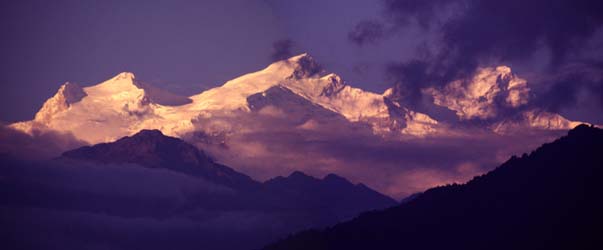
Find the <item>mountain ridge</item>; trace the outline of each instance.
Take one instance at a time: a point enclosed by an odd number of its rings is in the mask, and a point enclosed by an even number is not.
[[[405,90],[401,87],[390,88],[382,93],[374,93],[353,87],[336,74],[328,72],[306,53],[268,65],[264,69],[237,77],[219,86],[189,97],[175,97],[147,86],[131,73],[125,72],[94,86],[80,88],[65,86],[80,94],[81,98],[63,98],[67,92],[61,91],[48,108],[42,108],[34,120],[11,124],[9,129],[24,132],[35,141],[40,141],[40,134],[56,134],[79,143],[74,145],[59,141],[60,150],[54,149],[47,153],[51,158],[78,145],[113,141],[145,129],[159,129],[163,134],[182,139],[201,149],[217,161],[261,180],[299,170],[322,176],[330,172],[351,176],[397,198],[421,191],[433,185],[425,181],[418,185],[409,185],[410,190],[398,190],[403,178],[401,172],[380,177],[389,180],[381,181],[361,175],[349,174],[352,168],[366,169],[360,162],[339,156],[347,151],[383,150],[385,146],[391,150],[388,157],[375,157],[376,167],[390,168],[399,165],[399,150],[413,150],[412,144],[428,146],[439,151],[441,156],[455,159],[437,167],[424,159],[416,158],[414,163],[404,164],[403,168],[430,166],[438,176],[435,180],[439,184],[455,180],[465,180],[471,176],[470,172],[495,166],[488,161],[502,162],[505,157],[518,150],[513,141],[522,140],[535,145],[554,137],[577,124],[555,114],[537,110],[527,114],[526,93],[529,89],[526,81],[513,74],[509,67],[484,68],[466,81],[456,81],[436,91],[446,94],[445,102],[423,111],[414,110],[405,98]],[[450,145],[459,140],[470,141],[482,137],[490,142],[490,157],[475,155],[472,162],[464,162],[441,149],[440,144]],[[489,120],[458,120],[455,113],[445,109],[477,112],[477,117],[487,116]],[[469,172],[455,169],[461,165],[471,165]],[[451,116],[434,118],[432,112]],[[349,146],[339,147],[341,141],[349,141]],[[460,150],[466,145],[453,145]],[[444,105],[457,102],[460,106]]]
[[[91,146],[85,146],[65,152],[55,160],[69,164],[76,164],[80,162],[86,162],[100,164],[135,164],[148,168],[159,168],[199,177],[211,182],[229,187],[245,194],[244,196],[257,196],[271,199],[267,194],[276,194],[288,201],[282,204],[288,204],[297,197],[307,197],[312,194],[318,198],[312,200],[312,204],[322,204],[328,207],[329,203],[346,196],[354,197],[358,194],[357,198],[366,202],[368,206],[359,203],[364,209],[352,209],[357,212],[371,208],[374,203],[378,208],[387,204],[393,205],[396,201],[361,184],[354,185],[346,179],[331,173],[322,179],[313,177],[299,171],[295,171],[286,177],[278,177],[262,182],[255,181],[250,177],[214,161],[201,150],[178,138],[167,136],[158,130],[142,130],[132,136],[127,136],[110,143],[101,143]],[[332,199],[325,200],[317,197],[326,192],[330,194]],[[345,207],[352,205],[355,201],[346,201]]]
[[[127,136],[112,142],[83,147],[65,152],[53,160],[31,161],[0,154],[0,188],[4,198],[0,202],[0,221],[8,221],[8,227],[0,228],[9,234],[7,245],[15,248],[40,249],[52,234],[58,232],[78,232],[55,235],[64,243],[79,249],[99,245],[120,249],[127,248],[164,249],[185,240],[187,249],[201,245],[209,249],[240,249],[244,247],[258,247],[276,239],[280,235],[312,227],[324,227],[355,216],[363,211],[386,208],[398,202],[361,184],[353,184],[345,178],[332,175],[319,179],[297,171],[286,177],[277,177],[278,182],[259,182],[226,166],[217,163],[196,147],[178,138],[166,136],[160,130],[143,130],[131,136]],[[140,240],[139,230],[150,231],[145,225],[157,226],[167,231]],[[35,223],[30,234],[20,234],[21,224]],[[113,241],[118,233],[124,240]],[[165,234],[175,234],[166,240]],[[12,222],[18,223],[19,227],[12,227]],[[96,232],[87,235],[88,229]]]
[[[399,96],[404,94],[389,88],[383,94],[374,93],[350,86],[338,74],[326,72],[309,54],[305,53],[272,64],[259,71],[243,75],[216,87],[188,97],[176,95],[140,81],[130,72],[123,72],[101,83],[83,88],[71,83],[63,84],[54,96],[49,99],[31,121],[12,123],[11,127],[30,134],[37,129],[71,132],[77,138],[91,144],[112,141],[135,133],[143,129],[158,129],[171,136],[182,137],[197,130],[211,128],[199,128],[194,121],[222,114],[228,114],[234,118],[240,113],[248,114],[252,111],[246,98],[255,94],[262,94],[272,88],[280,86],[303,98],[309,103],[317,105],[346,119],[348,123],[366,124],[374,134],[382,136],[436,136],[448,133],[449,127],[426,114],[415,111],[406,106]],[[459,81],[452,82],[443,89],[428,89],[423,92],[434,96],[435,104],[456,111],[461,119],[488,117],[495,115],[495,101],[498,95],[505,95],[505,103],[510,107],[518,107],[526,103],[529,90],[526,81],[512,74],[510,68],[501,66],[495,69],[486,68],[478,72],[469,86]],[[557,122],[550,126],[542,126],[528,115],[524,115],[525,119],[514,123],[502,122],[494,125],[489,129],[501,133],[511,133],[521,128],[534,126],[544,129],[571,129],[575,122]],[[232,124],[214,125],[214,130],[227,131]],[[539,120],[546,119],[553,116],[538,116]],[[86,133],[91,130],[100,131],[94,134]]]
[[[248,187],[254,185],[251,178],[245,175],[239,173],[228,167],[216,163],[203,152],[199,150],[195,147],[176,138],[165,136],[158,130],[142,130],[134,135],[124,137],[114,142],[108,143],[102,143],[91,146],[86,146],[65,152],[57,160],[74,160],[89,161],[106,164],[125,164],[129,163],[138,164],[151,168],[159,168],[166,167],[171,170],[215,180],[222,184],[238,187]]]
[[[381,211],[365,213],[354,219],[323,230],[310,230],[299,233],[263,248],[268,250],[285,249],[396,249],[402,248],[441,249],[445,247],[457,249],[563,249],[599,249],[603,244],[597,232],[603,227],[603,218],[600,214],[603,204],[598,198],[603,192],[598,182],[603,175],[603,158],[600,153],[603,143],[603,129],[580,124],[565,136],[520,157],[513,157],[489,173],[477,176],[465,184],[454,184],[433,188],[398,206]]]

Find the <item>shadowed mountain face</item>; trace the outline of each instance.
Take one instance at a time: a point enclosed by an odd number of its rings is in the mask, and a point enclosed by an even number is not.
[[[228,167],[213,162],[210,158],[193,146],[179,139],[163,135],[159,130],[143,130],[138,133],[130,137],[125,137],[111,143],[103,143],[92,146],[83,147],[63,153],[60,160],[77,160],[108,164],[137,164],[145,167],[154,168],[163,168],[208,179],[218,183],[234,187],[240,187],[249,186],[255,184],[251,178],[245,175],[239,173]]]
[[[103,143],[92,146],[83,147],[63,153],[62,158],[74,159],[99,162],[104,163],[136,163],[147,167],[156,168],[163,167],[172,168],[178,166],[197,166],[198,171],[208,168],[213,168],[213,162],[204,154],[194,147],[175,138],[165,136],[158,130],[143,130],[133,136],[129,137],[125,137],[111,143]],[[179,168],[174,168],[174,170],[182,170]]]
[[[280,177],[274,178],[265,182],[264,186],[272,196],[271,200],[276,201],[274,208],[281,211],[288,210],[299,210],[304,211],[310,214],[320,214],[325,217],[320,219],[328,222],[327,224],[333,223],[356,216],[360,212],[375,209],[375,205],[382,207],[388,207],[396,204],[392,199],[377,192],[360,183],[355,185],[343,178],[333,174],[328,175],[322,179],[318,179],[304,174],[304,173],[297,171],[286,177]]]
[[[285,249],[410,249],[603,249],[603,239],[600,234],[603,230],[603,208],[601,180],[603,176],[603,130],[582,125],[570,131],[568,135],[541,147],[530,154],[512,158],[498,168],[463,185],[451,185],[431,189],[404,204],[383,211],[366,213],[352,220],[324,230],[311,230],[300,233],[264,248],[268,250]]]
[[[31,162],[0,156],[0,223],[0,233],[9,236],[0,240],[0,245],[10,246],[14,249],[197,249],[238,249],[257,248],[293,232],[309,228],[327,226],[353,217],[364,211],[395,206],[395,201],[360,184],[356,185],[339,176],[329,175],[320,180],[297,171],[287,177],[277,177],[262,184],[225,166],[216,163],[195,147],[179,139],[166,136],[157,130],[144,130],[136,134],[113,142],[84,147],[66,152],[59,159],[43,162]],[[29,232],[25,236],[18,232]]]

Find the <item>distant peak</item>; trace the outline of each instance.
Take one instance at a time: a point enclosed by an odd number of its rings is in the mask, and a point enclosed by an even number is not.
[[[70,82],[67,82],[63,83],[60,87],[60,91],[61,89],[70,88],[74,86],[78,86],[79,88],[79,85],[75,83]]]
[[[275,61],[274,60],[274,64],[283,63],[283,62],[286,63],[295,64],[303,58],[309,59],[313,59],[312,58],[309,54],[304,52],[304,53],[299,54],[285,58]]]
[[[286,60],[292,62],[296,62],[300,60],[302,58],[307,58],[305,57],[312,59],[312,58],[309,54],[304,52],[304,53],[291,57],[288,59]]]
[[[80,101],[88,95],[78,84],[66,82],[59,89],[56,94],[45,102],[40,110],[35,114],[34,120],[46,124],[52,120],[53,116],[59,113],[67,110],[71,105]]]
[[[500,65],[495,68],[496,72],[500,73],[501,74],[510,74],[512,70],[511,69],[511,68],[505,65]]]
[[[97,145],[87,146],[65,152],[62,154],[61,159],[80,160],[108,164],[119,164],[130,163],[150,168],[159,168],[166,169],[198,177],[202,177],[211,182],[227,185],[229,187],[248,187],[258,184],[247,176],[239,173],[225,166],[214,163],[205,153],[194,146],[178,138],[163,135],[161,131],[155,129],[151,130],[145,129],[131,136],[127,136],[113,142],[96,144]]]
[[[326,75],[321,78],[326,79],[327,79],[334,83],[335,84],[343,84],[343,81],[340,76],[334,73],[330,73]]]
[[[177,144],[184,144],[185,142],[178,138],[165,135],[159,130],[155,129],[144,129],[132,135],[123,137],[117,140],[116,142],[122,142],[126,141],[133,142],[142,142],[150,144],[160,143],[169,141],[173,142]]]
[[[286,179],[293,181],[305,183],[310,182],[320,182],[321,180],[310,175],[304,173],[300,171],[295,171],[291,173]]]
[[[293,73],[291,77],[296,79],[300,79],[314,76],[318,75],[323,72],[322,66],[315,61],[311,56],[306,53],[293,57],[287,60],[288,62],[293,64],[295,68]]]
[[[65,82],[59,89],[57,94],[62,95],[64,98],[65,104],[69,105],[77,102],[87,95],[82,88],[82,87],[75,83]]]
[[[122,72],[107,80],[92,87],[97,87],[103,89],[107,91],[115,92],[126,91],[133,89],[141,89],[140,85],[139,87],[134,74],[130,72]]]
[[[341,77],[333,73],[332,73],[320,78],[325,80],[328,82],[324,87],[321,93],[322,96],[331,96],[340,92],[345,86],[345,84]]]
[[[395,91],[394,88],[389,88],[385,90],[382,95],[386,97],[390,97],[394,95],[395,94],[394,91]]]
[[[327,175],[322,179],[325,181],[329,182],[340,183],[351,184],[348,180],[342,177],[332,173],[331,173]]]
[[[281,61],[279,62],[283,62],[291,64],[298,65],[301,63],[305,63],[310,62],[316,63],[315,59],[310,55],[307,53],[302,53],[288,58]]]
[[[571,136],[575,136],[588,135],[601,131],[601,129],[596,128],[593,124],[587,125],[589,124],[581,124],[577,126],[570,130],[568,134]]]
[[[135,75],[131,72],[122,72],[120,73],[114,77],[113,78],[114,80],[118,80],[125,79],[133,80],[135,79]]]
[[[160,130],[154,129],[144,129],[128,137],[125,137],[119,140],[128,140],[132,139],[139,140],[147,141],[146,140],[158,142],[156,141],[162,141],[169,140],[178,141],[184,143],[184,142],[177,138],[164,135]]]
[[[296,171],[292,172],[289,176],[289,178],[301,178],[299,177],[306,178],[312,178],[312,177],[300,171]]]
[[[156,129],[144,129],[133,135],[135,136],[139,135],[146,136],[165,136],[160,130]]]

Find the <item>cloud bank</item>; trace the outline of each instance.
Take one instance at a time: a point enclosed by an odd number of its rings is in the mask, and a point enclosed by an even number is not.
[[[463,182],[474,176],[492,169],[512,155],[528,152],[536,147],[561,135],[564,131],[535,131],[502,137],[481,126],[464,126],[460,128],[451,128],[443,135],[420,138],[414,137],[383,137],[373,134],[370,127],[364,126],[333,117],[325,120],[317,120],[309,113],[300,113],[271,105],[251,112],[229,113],[214,115],[210,118],[200,118],[195,122],[198,131],[183,138],[207,152],[214,158],[257,179],[264,180],[280,175],[286,175],[297,170],[317,176],[323,176],[329,173],[335,173],[356,182],[361,182],[372,188],[396,198],[401,198],[434,186],[455,182]],[[233,127],[222,134],[224,124]]]
[[[27,134],[4,125],[0,124],[0,154],[8,155],[30,159],[48,159],[58,157],[62,152],[82,146],[87,145],[88,144],[75,138],[72,134],[44,129],[40,129],[32,128],[31,135]]]
[[[214,204],[229,204],[222,201],[241,200],[232,189],[197,178],[163,169],[146,168],[136,165],[106,165],[53,161],[23,161],[10,157],[0,156],[0,192],[3,198],[0,202],[0,231],[3,236],[0,243],[12,249],[131,249],[135,248],[154,249],[197,249],[202,246],[208,249],[235,249],[259,247],[282,233],[291,231],[293,227],[303,227],[303,223],[298,224],[285,213],[269,213],[261,210],[249,209],[223,208]],[[237,241],[227,240],[235,237]]]
[[[503,2],[471,0],[383,0],[380,22],[366,25],[368,21],[361,21],[350,33],[350,41],[359,44],[384,42],[394,36],[383,34],[384,30],[404,36],[415,30],[422,30],[425,35],[424,40],[416,49],[414,58],[407,61],[393,62],[386,66],[386,72],[413,105],[419,105],[421,89],[442,86],[458,79],[470,80],[482,68],[506,65],[521,73],[532,86],[533,101],[530,105],[552,112],[569,112],[577,117],[588,117],[595,122],[602,121],[603,101],[601,93],[603,82],[600,77],[603,73],[601,44],[603,40],[603,4],[594,0],[578,1],[527,1],[512,0]],[[589,111],[580,111],[578,107]]]

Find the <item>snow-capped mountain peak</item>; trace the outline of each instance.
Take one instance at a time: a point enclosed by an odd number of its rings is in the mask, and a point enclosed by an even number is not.
[[[528,86],[527,80],[513,74],[511,68],[507,66],[478,68],[473,76],[467,79],[453,81],[440,88],[427,88],[422,91],[432,96],[435,104],[455,111],[460,120],[480,120],[490,122],[489,128],[494,132],[500,134],[509,134],[523,132],[527,129],[548,130],[569,130],[584,122],[569,120],[560,115],[535,108],[526,109],[529,102],[529,94],[531,90]],[[524,105],[524,109],[518,109]]]
[[[122,72],[111,79],[113,80],[118,80],[125,79],[134,80],[136,78],[134,74],[135,73],[129,72]]]
[[[67,83],[60,87],[58,92],[45,103],[33,120],[11,124],[13,128],[31,133],[32,129],[48,129],[74,133],[76,138],[92,143],[111,141],[121,137],[131,135],[143,129],[158,129],[169,136],[182,136],[198,130],[219,134],[228,133],[237,133],[251,129],[240,124],[240,117],[257,112],[253,119],[264,119],[268,113],[271,117],[297,117],[290,121],[292,128],[312,128],[303,124],[313,124],[317,121],[338,123],[342,120],[351,124],[363,124],[370,128],[375,135],[403,135],[420,136],[435,135],[446,131],[446,124],[442,124],[426,114],[416,112],[396,98],[395,89],[388,89],[382,95],[350,86],[338,74],[326,72],[310,55],[305,53],[272,64],[259,71],[240,76],[219,86],[190,97],[179,96],[141,82],[130,72],[123,72],[103,82],[89,87],[81,88],[77,84]],[[455,81],[440,89],[427,89],[424,93],[432,94],[437,105],[441,105],[457,112],[461,120],[466,119],[495,117],[497,105],[501,95],[505,106],[511,108],[523,105],[527,102],[528,87],[526,81],[512,74],[510,67],[481,68],[470,81]],[[537,126],[553,116],[531,115],[524,118],[531,121],[526,126]],[[492,127],[496,132],[503,130]]]
[[[87,91],[92,91],[101,95],[101,94],[108,95],[125,92],[138,92],[142,89],[136,85],[135,75],[130,72],[122,72],[108,80],[93,86],[86,88]]]
[[[511,68],[504,66],[479,68],[471,78],[466,80],[456,80],[447,84],[442,88],[428,88],[424,90],[425,93],[433,96],[435,104],[445,107],[456,112],[457,116],[462,120],[481,119],[490,119],[495,118],[498,114],[500,109],[499,105],[506,107],[516,108],[527,103],[530,90],[527,86],[527,81],[511,73]],[[504,99],[503,103],[498,103],[500,98]]]
[[[284,63],[291,63],[295,64],[299,62],[302,58],[310,59],[313,60],[313,59],[308,53],[304,52],[299,54],[283,60],[274,62],[273,64]]]
[[[281,85],[287,86],[286,82],[293,82],[305,79],[317,77],[309,72],[315,72],[316,63],[310,56],[304,53],[285,60],[279,61],[271,64],[262,70],[244,75],[229,81],[223,85],[190,97],[194,100],[194,105],[193,109],[200,110],[244,110],[249,111],[246,100],[247,97],[253,94],[263,92],[274,86]]]
[[[512,134],[526,128],[530,128],[542,130],[570,130],[583,123],[584,122],[571,121],[558,114],[536,109],[528,110],[508,119],[498,122],[491,126],[492,130],[496,133],[501,135]]]
[[[69,83],[62,85],[57,93],[47,101],[37,113],[34,119],[30,121],[16,123],[11,125],[14,128],[30,133],[35,129],[49,129],[73,133],[77,138],[90,143],[95,143],[109,141],[134,133],[134,128],[138,129],[139,124],[153,116],[155,107],[154,99],[164,100],[156,97],[169,96],[165,91],[157,91],[152,88],[145,88],[146,85],[137,81],[133,73],[123,72],[101,83],[88,87],[81,88],[78,84]],[[96,131],[94,134],[89,131]]]
[[[74,103],[78,102],[87,95],[79,85],[72,83],[67,82],[60,87],[56,94],[45,102],[39,112],[37,112],[34,119],[41,122],[49,122],[53,115],[57,113],[61,112],[67,109]]]

